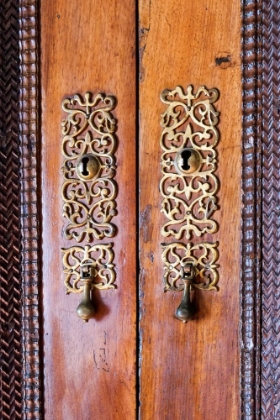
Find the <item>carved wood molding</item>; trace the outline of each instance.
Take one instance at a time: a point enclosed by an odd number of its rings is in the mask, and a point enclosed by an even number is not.
[[[242,5],[243,25],[242,29],[243,49],[243,66],[242,70],[243,82],[243,163],[242,181],[243,199],[242,224],[242,263],[241,271],[242,275],[241,282],[241,419],[251,420],[259,418],[260,414],[260,337],[261,333],[260,324],[260,299],[261,267],[261,144],[261,59],[261,1],[255,0],[243,0]]]
[[[19,60],[18,29],[19,21],[17,0],[8,0],[0,3],[0,148],[0,286],[1,290],[0,298],[0,419],[21,419],[22,399],[21,393],[22,375],[21,339],[22,335],[21,299],[20,250],[21,246],[20,235],[20,150],[18,138],[19,131],[18,120],[19,76]]]
[[[40,199],[39,176],[40,170],[38,157],[40,150],[39,127],[38,119],[39,109],[39,73],[38,68],[39,58],[39,36],[38,25],[39,5],[37,0],[19,0],[19,19],[20,25],[19,29],[20,53],[20,89],[19,114],[21,159],[21,224],[22,246],[21,250],[22,274],[22,346],[23,360],[22,391],[23,407],[22,414],[23,418],[36,420],[41,418],[42,414],[41,372],[40,347],[40,251],[41,244],[40,237]]]
[[[262,261],[261,318],[262,322],[261,351],[261,418],[269,420],[280,418],[280,363],[279,354],[280,332],[279,326],[280,314],[280,281],[279,277],[280,271],[280,232],[279,228],[280,212],[280,124],[279,120],[280,110],[280,44],[279,33],[280,3],[275,0],[262,0],[262,27],[263,33],[262,52],[262,174]]]
[[[277,276],[280,268],[278,243],[279,197],[279,100],[279,67],[278,5],[276,0],[242,0],[243,29],[243,172],[242,253],[241,306],[241,418],[247,420],[263,418],[267,420],[279,417],[280,408],[278,398],[280,385],[278,380],[280,365],[277,360],[277,344],[280,340],[278,329],[279,307]],[[19,113],[19,118],[10,131],[5,127],[6,133],[12,133],[13,138],[4,137],[11,148],[5,149],[13,160],[14,174],[18,173],[21,164],[21,191],[14,183],[6,184],[5,198],[1,203],[1,227],[9,226],[13,234],[10,238],[9,247],[13,243],[13,250],[20,250],[18,217],[21,211],[21,267],[22,306],[12,309],[17,325],[12,331],[20,334],[23,358],[13,359],[13,352],[20,340],[19,336],[13,343],[13,347],[9,347],[11,369],[16,376],[7,410],[16,418],[20,418],[20,410],[24,419],[41,419],[42,399],[40,375],[40,320],[39,316],[40,256],[40,225],[38,210],[39,206],[38,157],[40,145],[38,134],[39,91],[38,86],[38,0],[9,0],[1,12],[2,21],[14,30],[13,36],[20,41],[18,52],[17,42],[13,44],[21,62],[14,61],[15,84],[11,84],[11,95],[19,96],[19,102],[14,101],[14,110]],[[8,254],[13,266],[12,282],[19,284],[19,263],[14,254]],[[11,193],[13,197],[13,213],[7,221],[4,217]],[[4,246],[2,238],[1,259],[6,258],[8,245]],[[17,144],[18,135],[20,140],[21,157],[17,145],[12,151],[12,143]],[[5,109],[5,97],[1,95],[0,109]],[[8,62],[2,51],[1,64]],[[16,15],[19,23],[19,28],[13,24]],[[23,394],[21,396],[19,381],[22,381]],[[22,315],[17,318],[18,308],[22,309]],[[9,7],[13,8],[13,14],[8,11]],[[2,70],[2,87],[4,82]],[[10,338],[6,336],[7,344]]]

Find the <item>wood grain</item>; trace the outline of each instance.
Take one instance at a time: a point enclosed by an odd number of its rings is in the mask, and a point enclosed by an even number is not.
[[[131,419],[135,418],[135,361],[136,304],[135,205],[135,129],[136,125],[135,88],[136,83],[135,66],[135,4],[130,0],[109,2],[85,0],[79,3],[62,0],[41,0],[42,99],[41,104],[42,134],[43,261],[44,343],[45,411],[46,420]],[[62,273],[61,247],[73,245],[75,241],[64,241],[62,234],[62,210],[61,187],[62,183],[61,124],[62,117],[61,102],[64,97],[79,93],[83,94],[87,91],[96,93],[101,91],[116,96],[118,103],[114,113],[118,121],[118,148],[116,154],[118,168],[116,179],[119,189],[117,200],[118,216],[113,220],[118,228],[118,235],[113,239],[117,276],[116,283],[118,288],[114,291],[96,292],[94,297],[97,310],[96,319],[84,324],[76,315],[75,310],[82,296],[65,295]]]
[[[193,2],[165,0],[142,1],[139,8],[141,45],[140,84],[140,210],[141,229],[140,234],[141,292],[141,319],[140,330],[142,342],[141,363],[141,404],[140,419],[145,420],[152,419],[225,420],[235,420],[239,417],[239,348],[238,344],[240,264],[239,259],[241,206],[240,202],[241,142],[240,19],[239,4],[228,0]],[[181,299],[181,294],[169,293],[163,294],[161,252],[160,243],[164,241],[160,234],[160,229],[165,219],[160,212],[161,199],[158,189],[160,178],[160,115],[165,109],[159,98],[161,91],[167,88],[171,89],[179,85],[185,87],[192,83],[196,89],[203,84],[209,88],[216,87],[221,95],[216,107],[220,114],[219,130],[221,135],[218,150],[218,168],[217,172],[221,185],[218,196],[220,208],[214,215],[220,227],[216,235],[205,235],[204,240],[219,241],[220,289],[218,293],[204,292],[196,293],[200,311],[197,319],[185,325],[173,318],[173,314]],[[229,57],[229,63],[217,65],[216,58]]]

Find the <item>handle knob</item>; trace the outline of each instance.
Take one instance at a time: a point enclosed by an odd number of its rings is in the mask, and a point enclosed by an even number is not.
[[[82,265],[81,268],[81,281],[83,284],[83,297],[81,302],[78,306],[76,310],[77,314],[84,322],[88,322],[88,320],[94,317],[95,313],[95,309],[93,303],[91,299],[91,286],[93,282],[95,271],[93,267],[89,265]]]
[[[175,313],[175,316],[184,323],[188,322],[188,321],[192,320],[196,312],[195,305],[191,300],[191,296],[192,284],[194,280],[195,276],[195,266],[191,263],[187,263],[182,269],[182,280],[184,284],[183,298]]]
[[[88,322],[88,320],[94,317],[95,313],[95,309],[90,297],[91,283],[86,283],[84,284],[83,293],[83,297],[81,302],[78,306],[76,310],[77,314],[84,322]]]

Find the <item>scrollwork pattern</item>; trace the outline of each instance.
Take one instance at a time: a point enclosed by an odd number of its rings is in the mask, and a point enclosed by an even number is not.
[[[81,281],[81,275],[80,271],[82,265],[91,265],[94,267],[96,274],[95,282],[92,284],[92,288],[96,288],[102,290],[113,289],[117,287],[113,284],[116,276],[113,263],[114,255],[112,248],[114,244],[102,244],[91,246],[87,245],[84,247],[76,246],[66,249],[67,248],[62,249],[63,255],[63,264],[64,268],[63,273],[65,274],[64,283],[67,294],[72,293],[78,293],[82,292],[83,288]]]
[[[85,239],[88,243],[95,239],[112,238],[116,232],[116,227],[111,222],[112,218],[117,214],[116,205],[117,186],[114,178],[116,170],[116,162],[114,154],[116,147],[116,121],[111,112],[116,107],[116,98],[100,93],[96,94],[92,100],[90,93],[86,93],[83,99],[78,93],[71,98],[63,99],[62,108],[67,114],[67,118],[62,121],[62,153],[64,157],[64,161],[62,170],[65,181],[62,188],[63,208],[63,215],[68,222],[63,232],[67,239],[75,239],[78,243]],[[77,163],[84,154],[92,154],[97,158],[100,165],[98,177],[90,181],[81,180],[77,175],[76,170]]]
[[[166,90],[162,92],[161,99],[168,107],[161,117],[161,124],[163,128],[160,143],[163,151],[161,163],[162,177],[160,184],[160,190],[163,197],[161,210],[168,220],[163,226],[161,232],[164,237],[172,236],[179,240],[185,235],[186,239],[190,239],[193,234],[200,236],[206,233],[215,233],[217,229],[217,222],[211,218],[217,207],[217,200],[218,180],[214,174],[217,161],[215,147],[219,139],[219,133],[217,129],[219,111],[215,110],[213,104],[218,98],[218,91],[214,89],[208,89],[202,85],[194,94],[192,84],[186,88],[186,95],[179,85],[173,90]],[[194,148],[198,151],[201,158],[199,170],[187,175],[180,173],[176,170],[175,161],[177,153],[185,148]]]
[[[164,263],[164,272],[163,277],[164,291],[182,291],[184,287],[182,280],[181,270],[187,262],[191,262],[194,264],[196,271],[196,282],[191,285],[194,287],[203,290],[218,290],[217,284],[219,279],[217,270],[218,249],[217,251],[218,242],[210,243],[205,242],[196,245],[179,243],[166,244],[162,244],[163,253],[162,254],[162,259]]]

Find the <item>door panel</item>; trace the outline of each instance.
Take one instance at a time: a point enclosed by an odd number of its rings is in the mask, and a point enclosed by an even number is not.
[[[43,255],[45,419],[132,419],[136,417],[136,401],[138,397],[136,386],[136,318],[140,317],[140,416],[142,420],[158,419],[219,420],[239,418],[239,352],[238,348],[239,286],[241,133],[240,28],[240,6],[230,1],[187,2],[182,0],[139,1],[140,34],[139,47],[136,42],[135,2],[127,0],[67,2],[63,0],[41,0],[41,74]],[[164,240],[160,233],[165,217],[160,213],[161,199],[159,192],[160,172],[160,116],[166,108],[160,101],[160,94],[164,89],[193,84],[195,89],[202,85],[220,90],[220,98],[215,105],[220,114],[219,130],[221,135],[218,147],[219,208],[214,215],[220,226],[216,234],[203,237],[203,241],[219,241],[219,292],[197,292],[199,312],[195,320],[183,325],[173,314],[181,299],[181,293],[163,293],[162,282],[163,268],[160,243],[171,242],[172,237]],[[66,241],[61,233],[63,227],[61,189],[62,184],[61,123],[63,116],[61,104],[63,98],[88,91],[109,93],[117,97],[117,106],[113,112],[118,121],[117,175],[115,179],[118,185],[116,225],[118,229],[117,235],[106,243],[114,242],[117,290],[94,292],[93,298],[97,311],[96,318],[85,324],[74,314],[81,295],[65,295],[63,283],[61,248],[76,245],[75,241]],[[136,314],[136,240],[136,160],[139,156],[140,211],[140,313]],[[136,98],[139,93],[140,152],[136,157],[137,113]],[[139,71],[140,83],[137,91],[136,53],[140,49]]]
[[[140,1],[140,26],[142,58],[140,64],[140,204],[140,246],[141,274],[140,280],[141,312],[140,332],[142,345],[141,360],[141,418],[202,420],[225,419],[236,420],[239,416],[239,362],[238,335],[239,305],[239,266],[241,195],[240,187],[241,159],[241,91],[240,68],[240,12],[238,3],[224,0],[196,2],[155,0],[151,2]],[[163,266],[161,258],[161,242],[172,242],[172,238],[162,238],[160,230],[167,218],[160,212],[161,198],[159,193],[161,148],[160,143],[160,116],[167,108],[160,100],[160,94],[165,88],[172,89],[179,85],[185,88],[190,84],[194,85],[195,92],[200,85],[220,90],[220,98],[214,105],[220,113],[219,122],[220,139],[216,148],[218,153],[218,169],[216,173],[220,181],[219,206],[214,218],[219,226],[217,233],[191,239],[194,243],[219,241],[219,292],[196,292],[196,298],[199,308],[197,318],[186,325],[174,318],[174,312],[181,300],[181,293],[168,292],[164,295],[162,286]],[[218,64],[221,57],[229,61]]]
[[[136,212],[135,171],[136,159],[135,155],[136,123],[135,88],[136,84],[135,63],[136,46],[135,39],[135,6],[133,1],[111,2],[85,0],[78,2],[42,0],[41,5],[42,99],[42,172],[43,242],[43,277],[45,412],[46,419],[133,419],[135,415],[136,351],[136,293],[135,216]],[[62,99],[78,93],[83,95],[88,91],[94,93],[103,92],[117,97],[117,105],[113,113],[118,121],[118,147],[116,152],[117,172],[115,179],[118,186],[117,205],[118,215],[113,219],[118,231],[116,237],[101,241],[107,243],[113,242],[117,276],[116,280],[117,290],[95,291],[93,298],[97,313],[96,318],[84,324],[76,315],[76,308],[82,298],[80,294],[66,296],[63,281],[61,248],[84,244],[65,240],[61,230],[63,226],[61,189],[62,183],[61,122],[65,115],[61,108]]]

